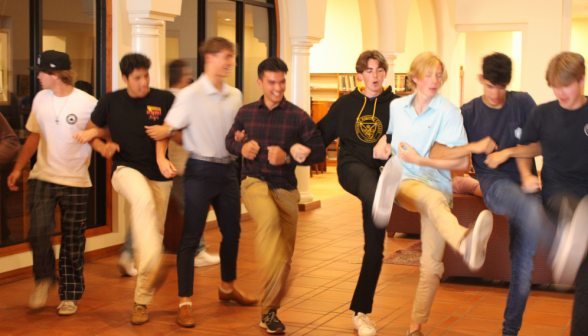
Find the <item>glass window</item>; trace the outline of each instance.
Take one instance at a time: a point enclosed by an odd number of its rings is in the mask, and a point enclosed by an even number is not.
[[[236,43],[236,6],[235,2],[227,0],[207,0],[206,9],[207,13],[206,18],[206,39],[217,36],[225,38],[231,42]],[[226,83],[234,87],[235,87],[235,72],[240,70],[235,68],[233,72],[225,79]]]
[[[181,59],[187,62],[191,67],[193,72],[194,80],[196,80],[196,73],[198,57],[198,45],[197,41],[198,21],[198,1],[182,1],[182,6],[181,15],[175,18],[173,22],[166,22],[166,65],[169,65],[173,60]],[[169,79],[166,71],[166,79],[163,86],[169,88]]]
[[[28,69],[30,61],[29,54],[29,1],[9,1],[5,6],[4,14],[1,18],[0,41],[0,113],[17,136],[21,145],[26,141],[26,133],[23,129],[30,110],[30,73]],[[7,178],[13,167],[16,159],[0,168],[0,246],[23,242],[28,233],[28,221],[25,221],[26,205],[26,192],[21,185],[17,192],[9,191],[7,184]],[[23,174],[28,174],[28,166]]]
[[[244,103],[247,104],[259,100],[263,93],[257,83],[257,69],[259,64],[270,55],[268,54],[269,38],[268,9],[264,7],[245,5],[244,34],[244,76],[243,85]]]

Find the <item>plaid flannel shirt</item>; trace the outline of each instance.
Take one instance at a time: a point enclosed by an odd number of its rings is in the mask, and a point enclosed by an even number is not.
[[[280,146],[289,156],[291,146],[295,143],[299,143],[311,149],[311,153],[301,165],[309,165],[321,162],[325,159],[326,151],[320,132],[314,122],[307,113],[284,98],[271,112],[266,106],[263,97],[258,101],[242,106],[236,115],[234,123],[226,138],[226,148],[232,155],[240,155],[243,145],[247,142],[236,142],[233,137],[236,131],[246,130],[247,141],[254,140],[259,144],[260,150],[254,160],[244,159],[241,174],[242,179],[248,176],[260,179],[267,182],[270,188],[275,189],[280,188],[288,190],[297,189],[297,182],[295,174],[295,168],[299,163],[292,159],[290,164],[275,166],[271,165],[268,160],[268,146]]]

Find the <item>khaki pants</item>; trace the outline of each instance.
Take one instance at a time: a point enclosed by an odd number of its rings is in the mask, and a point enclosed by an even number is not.
[[[415,180],[406,180],[401,183],[396,200],[401,206],[407,210],[420,213],[421,217],[421,232],[422,252],[419,282],[413,306],[412,321],[420,324],[427,323],[434,298],[444,271],[442,260],[446,242],[455,250],[459,250],[459,245],[467,230],[459,224],[457,219],[451,212],[449,201],[441,192]]]
[[[169,198],[172,186],[172,181],[154,181],[148,179],[138,171],[129,167],[119,166],[113,174],[112,179],[113,188],[128,201],[131,206],[131,230],[135,260],[135,266],[138,272],[135,294],[135,303],[147,305],[152,302],[155,289],[148,286],[147,279],[152,272],[157,272],[163,252],[163,234]]]
[[[267,183],[255,178],[248,177],[242,182],[241,191],[243,201],[248,211],[257,224],[257,233],[256,237],[257,255],[262,265],[264,284],[261,302],[262,314],[267,314],[270,309],[279,309],[281,300],[287,291],[287,279],[290,271],[293,252],[295,245],[298,215],[298,203],[300,199],[300,193],[296,190],[289,191],[284,189],[270,189]]]

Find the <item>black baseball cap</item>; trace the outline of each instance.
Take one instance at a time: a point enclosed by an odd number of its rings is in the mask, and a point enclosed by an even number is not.
[[[71,70],[71,62],[68,54],[61,52],[53,50],[48,50],[39,55],[37,59],[36,66],[29,67],[30,70],[37,71],[46,71],[67,70]]]

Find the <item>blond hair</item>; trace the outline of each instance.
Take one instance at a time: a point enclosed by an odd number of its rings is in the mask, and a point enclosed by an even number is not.
[[[442,84],[446,81],[448,76],[446,68],[440,56],[432,52],[424,52],[415,57],[415,58],[412,62],[408,73],[407,74],[409,80],[407,84],[410,89],[412,90],[416,89],[416,84],[413,80],[413,78],[421,79],[426,75],[428,71],[435,68],[439,65],[443,66],[442,67],[442,76],[441,80]]]
[[[552,87],[555,86],[566,86],[575,81],[580,81],[585,74],[585,61],[583,56],[577,53],[571,52],[562,52],[554,57],[549,64],[545,76],[548,86]]]
[[[58,77],[64,84],[68,85],[73,86],[76,80],[77,76],[77,72],[71,69],[69,70],[60,70],[42,71],[50,75],[54,75]]]
[[[388,69],[388,64],[384,56],[377,50],[368,50],[361,53],[357,60],[355,68],[357,73],[363,73],[367,69],[369,60],[373,59],[379,62],[378,68],[383,68],[387,73]]]

